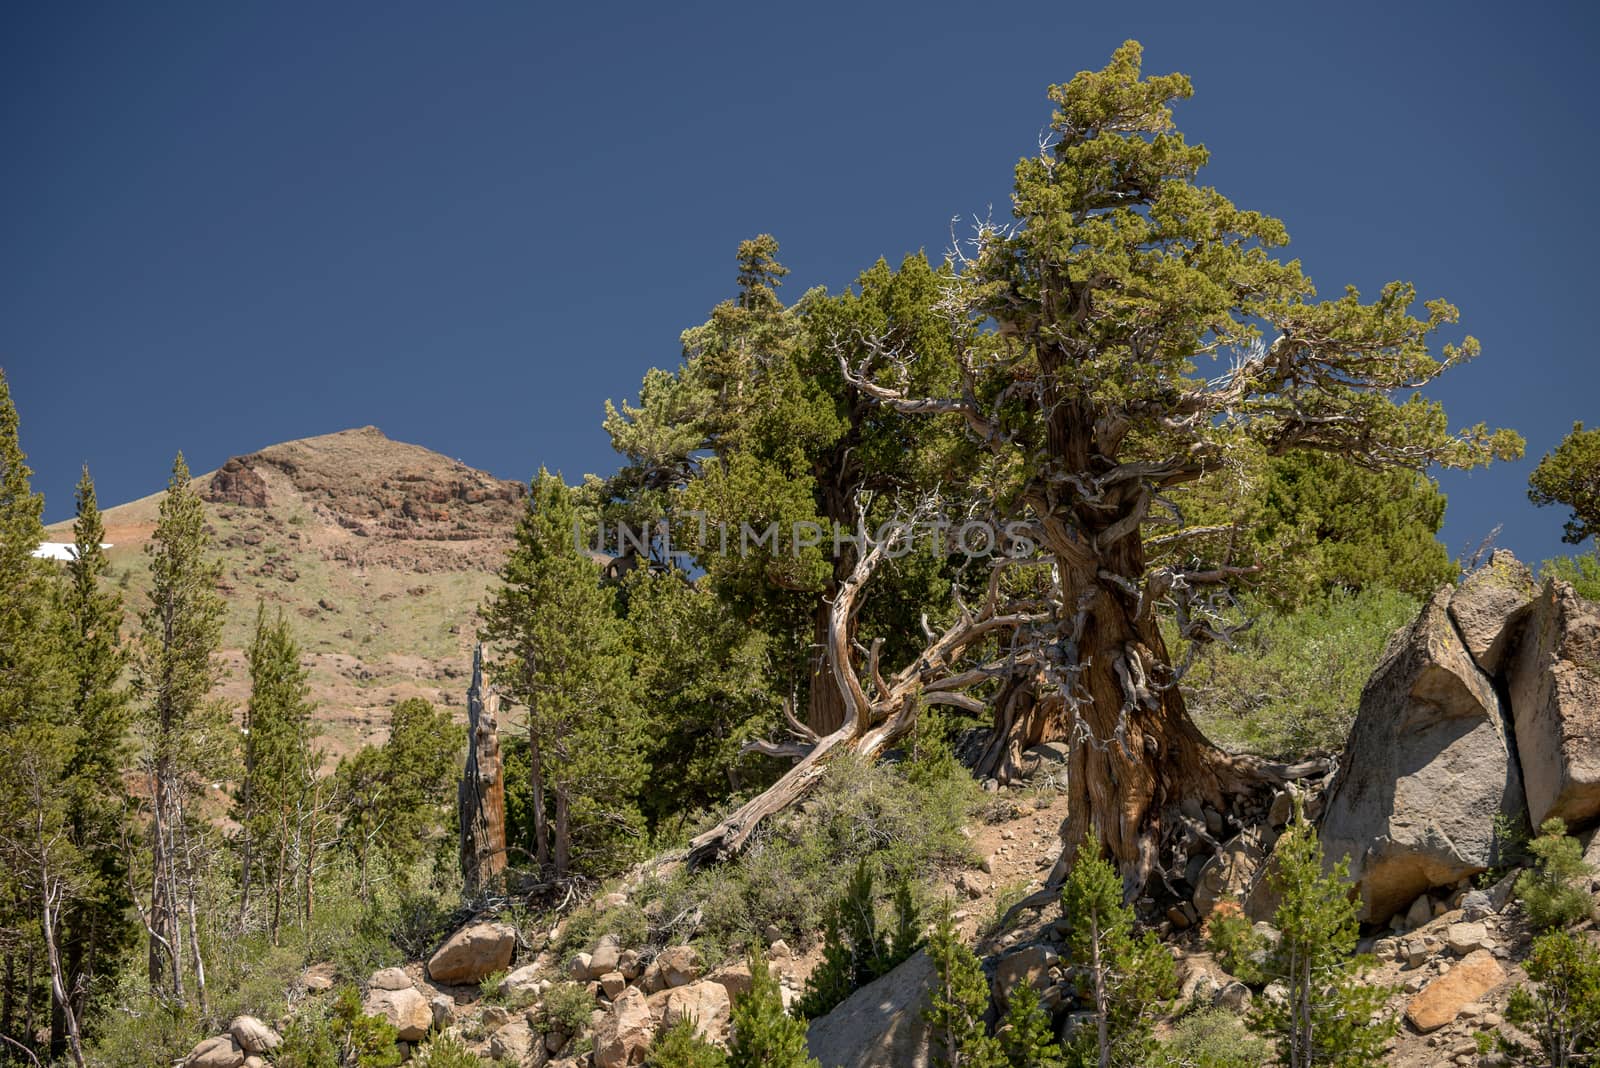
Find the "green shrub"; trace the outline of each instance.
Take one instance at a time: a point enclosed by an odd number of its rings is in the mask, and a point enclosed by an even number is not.
[[[294,1016],[282,1033],[282,1045],[275,1053],[274,1068],[340,1068],[340,1042],[328,1013],[318,1003],[310,1003]]]
[[[1061,1046],[1052,1030],[1050,1018],[1041,1006],[1038,993],[1030,983],[1022,982],[1011,992],[1005,1016],[997,1036],[1007,1065],[1011,1068],[1065,1068],[1066,1063]]]
[[[1360,982],[1362,973],[1374,962],[1356,955],[1358,902],[1351,894],[1347,858],[1325,873],[1322,850],[1314,829],[1298,814],[1276,845],[1269,884],[1281,896],[1273,924],[1282,933],[1280,942],[1267,959],[1266,977],[1284,982],[1288,994],[1283,1000],[1258,999],[1253,1017],[1254,1029],[1278,1036],[1279,1063],[1292,1068],[1315,1064],[1337,1065],[1341,1068],[1362,1068],[1383,1064],[1384,1048],[1398,1022],[1385,1008],[1389,989]]]
[[[1251,922],[1238,909],[1218,908],[1207,922],[1205,932],[1207,945],[1223,969],[1250,986],[1260,986],[1265,980],[1257,960],[1266,946],[1266,941],[1255,931]]]
[[[1003,1062],[1003,1055],[997,1040],[988,1034],[984,1022],[990,998],[989,987],[978,958],[960,939],[946,908],[928,942],[928,951],[938,978],[923,1016],[930,1027],[934,1064],[945,1066],[970,1066],[974,1068],[998,1068]]]
[[[473,1053],[462,1038],[455,1034],[445,1033],[436,1036],[414,1052],[410,1065],[414,1068],[483,1068],[488,1063]]]
[[[1237,635],[1231,648],[1213,644],[1202,650],[1181,684],[1193,715],[1208,737],[1225,746],[1270,755],[1291,755],[1317,748],[1333,749],[1342,745],[1357,710],[1361,691],[1393,632],[1415,617],[1420,606],[1412,597],[1386,589],[1369,588],[1357,593],[1333,592],[1292,613],[1261,610],[1250,628]],[[1181,660],[1181,643],[1174,643],[1174,653]]]
[[[545,995],[538,1018],[539,1029],[544,1033],[557,1032],[574,1036],[583,1034],[588,1026],[590,1015],[595,1006],[593,996],[585,985],[570,981],[565,981],[552,985]]]
[[[758,948],[747,957],[752,980],[750,991],[736,999],[732,1008],[732,1034],[728,1062],[730,1068],[820,1068],[819,1063],[808,1055],[805,1024],[787,1013],[783,1006],[778,981],[770,972],[764,954]]]
[[[946,768],[943,776],[914,787],[907,779],[906,764],[870,764],[848,757],[835,761],[805,804],[768,822],[734,861],[697,872],[682,871],[642,885],[634,897],[651,920],[648,944],[661,946],[693,938],[711,958],[731,947],[751,944],[772,924],[794,945],[805,946],[823,924],[828,903],[840,899],[851,872],[863,857],[870,858],[881,877],[892,885],[919,881],[942,868],[969,862],[973,853],[961,830],[984,796],[969,774],[957,764]]]
[[[891,970],[915,952],[921,942],[917,907],[908,882],[902,882],[895,895],[896,918],[893,941],[880,927],[872,870],[866,858],[860,859],[842,897],[830,907],[827,918],[823,960],[809,975],[797,1010],[802,1017],[815,1018],[826,1014],[854,991]]]
[[[359,993],[353,985],[345,985],[336,992],[333,1013],[333,1027],[343,1051],[343,1061],[347,1068],[394,1068],[402,1062],[396,1028],[383,1017],[364,1014]]]
[[[485,1003],[498,1004],[504,1000],[499,989],[501,983],[508,974],[506,969],[498,969],[483,977],[478,984],[480,997]]]
[[[657,1035],[646,1057],[645,1068],[726,1068],[727,1056],[722,1050],[699,1036],[693,1021],[681,1016],[671,1027]]]
[[[1542,930],[1570,926],[1590,917],[1593,911],[1593,904],[1586,884],[1594,869],[1584,861],[1579,841],[1567,836],[1565,822],[1553,817],[1541,825],[1539,835],[1528,847],[1535,859],[1535,868],[1524,872],[1517,880],[1516,891],[1532,924]]]
[[[1133,910],[1123,903],[1123,881],[1115,868],[1087,843],[1081,845],[1061,892],[1063,918],[1067,921],[1066,948],[1077,971],[1080,996],[1094,1006],[1095,1022],[1081,1029],[1067,1049],[1073,1064],[1143,1063],[1153,1042],[1152,1022],[1178,990],[1173,958],[1153,932],[1137,933]]]
[[[1506,1020],[1535,1039],[1536,1049],[1500,1033],[1500,1048],[1520,1064],[1565,1066],[1590,1063],[1589,1055],[1600,1048],[1600,950],[1578,935],[1560,929],[1538,936],[1524,966],[1535,987],[1518,986],[1507,1004]]]
[[[1223,1009],[1207,1007],[1185,1015],[1175,1024],[1169,1037],[1158,1046],[1151,1061],[1151,1068],[1257,1068],[1270,1062],[1273,1055],[1270,1043],[1250,1033],[1239,1017]]]

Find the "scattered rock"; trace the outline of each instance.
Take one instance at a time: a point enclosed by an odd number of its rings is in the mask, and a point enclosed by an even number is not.
[[[275,1051],[282,1043],[282,1038],[276,1031],[257,1018],[247,1015],[241,1015],[232,1021],[229,1028],[230,1035],[246,1054],[257,1054]]]
[[[599,942],[591,955],[589,967],[590,978],[598,978],[606,973],[617,971],[620,958],[620,951],[615,935],[605,935]]]
[[[596,1068],[621,1068],[642,1063],[653,1037],[654,1021],[644,994],[635,988],[628,988],[616,999],[596,1030],[595,1038],[594,1061]]]
[[[413,984],[410,978],[403,969],[396,967],[379,970],[371,976],[368,983],[369,990],[396,991],[412,989]]]
[[[810,1023],[807,1040],[810,1053],[826,1068],[878,1068],[887,1064],[900,1068],[929,1068],[929,1027],[923,1017],[938,976],[926,951],[920,951],[904,963],[850,995],[830,1013]]]
[[[447,995],[440,994],[433,997],[430,1002],[430,1006],[435,1027],[441,1029],[452,1026],[455,1022],[455,1000]]]
[[[519,1067],[526,1064],[543,1062],[534,1058],[535,1050],[543,1051],[543,1037],[534,1032],[526,1020],[517,1018],[495,1031],[489,1038],[489,1053],[492,1059]]]
[[[611,971],[600,976],[598,980],[600,988],[608,999],[613,999],[627,987],[627,980],[620,971]]]
[[[1451,589],[1441,589],[1410,625],[1396,635],[1364,689],[1337,778],[1331,786],[1320,834],[1327,857],[1349,856],[1362,901],[1362,920],[1384,923],[1430,888],[1452,885],[1497,863],[1499,844],[1493,830],[1497,814],[1518,818],[1522,811],[1522,779],[1509,745],[1494,684],[1472,659],[1448,613]]]
[[[1458,922],[1449,925],[1446,931],[1445,941],[1452,952],[1459,956],[1464,957],[1478,949],[1489,949],[1494,947],[1483,922]]]
[[[1462,1007],[1476,1000],[1505,980],[1507,974],[1491,954],[1478,950],[1447,972],[1429,983],[1407,1003],[1404,1015],[1419,1032],[1426,1033],[1436,1030],[1455,1019]]]
[[[427,963],[427,974],[434,982],[451,985],[475,984],[485,977],[510,966],[516,945],[516,929],[508,925],[483,923],[470,926],[455,933],[440,947]]]
[[[702,973],[702,965],[698,951],[693,946],[681,945],[663,949],[654,962],[659,969],[662,982],[667,987],[676,987],[685,985],[699,978]]]
[[[729,1020],[731,1007],[729,992],[723,984],[708,979],[672,989],[667,993],[662,1022],[664,1027],[670,1027],[680,1019],[687,1017],[693,1021],[696,1031],[701,1037],[713,1040],[720,1038]]]
[[[1559,817],[1573,825],[1589,822],[1600,813],[1600,609],[1579,597],[1568,583],[1548,582],[1535,602],[1510,669],[1509,690],[1518,751],[1525,774],[1529,820],[1534,828],[1550,817]]]
[[[330,963],[320,963],[308,969],[301,977],[301,984],[307,992],[314,993],[324,992],[332,989],[334,985],[334,966]]]
[[[430,1002],[420,992],[409,986],[404,989],[371,989],[362,1006],[367,1015],[381,1015],[396,1028],[399,1039],[407,1041],[415,1041],[424,1038],[433,1023],[433,1011]]]
[[[204,1040],[195,1046],[185,1062],[187,1068],[242,1068],[247,1055],[230,1033]]]
[[[1407,929],[1414,929],[1424,926],[1433,918],[1432,907],[1432,902],[1427,894],[1422,894],[1416,898],[1406,912],[1404,920]]]
[[[995,967],[994,991],[997,1002],[1003,1011],[1008,1002],[1011,992],[1024,983],[1032,986],[1037,990],[1042,990],[1049,984],[1049,970],[1057,961],[1057,954],[1047,946],[1031,945],[1002,957]]]
[[[537,964],[529,964],[508,973],[497,986],[497,992],[500,996],[509,1000],[526,997],[537,993],[540,980]]]
[[[580,952],[573,957],[569,964],[569,973],[571,978],[580,982],[588,980],[591,974],[591,954]]]

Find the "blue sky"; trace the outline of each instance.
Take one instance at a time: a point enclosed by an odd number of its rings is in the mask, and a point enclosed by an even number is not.
[[[1600,224],[1589,202],[1598,158],[1591,78],[1600,20],[1585,4],[1085,4],[834,4],[650,5],[178,3],[7,4],[0,17],[0,356],[22,413],[24,440],[51,519],[67,517],[80,462],[92,464],[104,503],[157,491],[179,447],[197,472],[276,441],[369,424],[507,477],[526,478],[542,462],[574,479],[614,466],[599,420],[604,399],[632,396],[646,367],[676,365],[679,333],[731,292],[736,242],[761,231],[776,234],[792,272],[788,294],[847,284],[878,257],[948,247],[952,218],[1006,212],[1011,166],[1048,120],[1045,86],[1102,63],[1125,37],[1145,42],[1147,71],[1184,70],[1197,86],[1178,123],[1214,155],[1205,178],[1243,205],[1283,217],[1306,268],[1325,296],[1402,277],[1457,303],[1485,353],[1433,389],[1457,426],[1481,421],[1518,428],[1530,441],[1527,461],[1442,479],[1451,501],[1444,538],[1455,553],[1504,522],[1500,542],[1533,559],[1558,552],[1562,515],[1525,503],[1527,472],[1578,418],[1600,423],[1600,375],[1589,342]]]

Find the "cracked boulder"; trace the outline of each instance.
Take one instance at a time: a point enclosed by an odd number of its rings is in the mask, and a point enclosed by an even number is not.
[[[1550,817],[1559,817],[1575,828],[1600,818],[1600,609],[1579,597],[1568,583],[1549,582],[1534,603],[1510,668],[1509,692],[1517,746],[1526,781],[1528,810],[1533,828]]]
[[[1497,863],[1499,846],[1494,830],[1497,815],[1519,820],[1524,808],[1523,787],[1508,724],[1492,679],[1476,663],[1450,613],[1453,589],[1441,589],[1410,625],[1396,634],[1363,691],[1358,713],[1329,793],[1320,835],[1329,864],[1348,855],[1351,876],[1359,886],[1364,922],[1383,923],[1432,888],[1452,885]]]

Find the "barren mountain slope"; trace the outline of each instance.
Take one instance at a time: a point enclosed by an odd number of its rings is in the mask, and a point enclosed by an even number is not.
[[[244,655],[259,603],[288,614],[305,653],[329,748],[336,754],[383,736],[391,704],[411,695],[462,707],[478,606],[509,548],[525,489],[415,445],[391,441],[373,426],[280,444],[227,461],[221,468],[194,480],[206,503],[229,609],[224,641],[231,672],[222,691],[239,706],[249,690]],[[155,526],[161,493],[104,511],[113,575],[133,612],[143,608],[149,578],[144,547]],[[50,528],[50,540],[71,540],[70,522]]]

